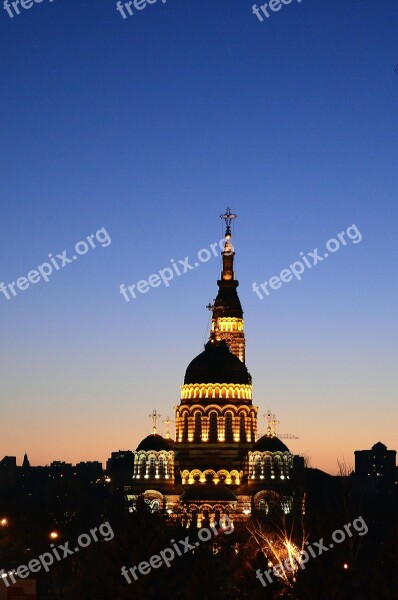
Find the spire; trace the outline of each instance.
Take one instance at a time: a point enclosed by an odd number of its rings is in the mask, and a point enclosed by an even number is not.
[[[232,242],[232,237],[231,224],[238,216],[228,207],[224,213],[219,216],[226,223],[224,251],[222,253],[222,267],[221,276],[217,283],[219,290],[216,299],[207,308],[212,311],[212,324],[210,340],[225,340],[227,343],[232,353],[236,355],[242,362],[245,362],[245,346],[243,312],[237,292],[237,288],[240,283],[235,279],[234,266],[234,259],[235,253]]]
[[[28,468],[30,467],[30,463],[28,458],[27,453],[25,453],[22,465],[23,468]]]
[[[226,241],[224,246],[224,250],[222,253],[223,267],[221,275],[221,280],[228,281],[234,280],[234,276],[233,263],[235,254],[231,240],[232,237],[231,228],[232,221],[237,218],[237,215],[231,212],[231,210],[228,206],[225,213],[220,215],[220,218],[226,222],[226,226],[225,237]]]

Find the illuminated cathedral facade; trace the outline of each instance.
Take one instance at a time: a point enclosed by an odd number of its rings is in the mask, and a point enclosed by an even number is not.
[[[140,495],[153,510],[163,510],[172,516],[199,523],[205,518],[215,518],[220,514],[226,513],[236,521],[243,521],[255,510],[267,511],[275,503],[288,514],[294,502],[294,491],[298,473],[302,471],[303,459],[293,455],[277,435],[273,416],[269,412],[267,433],[258,439],[257,431],[258,407],[252,404],[252,378],[245,364],[245,340],[243,312],[237,292],[239,282],[235,279],[231,224],[236,216],[228,209],[222,217],[226,222],[225,245],[222,254],[222,270],[218,284],[218,293],[213,305],[207,306],[212,312],[210,336],[202,352],[191,361],[186,370],[179,403],[175,408],[175,439],[171,439],[169,428],[164,438],[157,433],[157,414],[154,410],[152,434],[143,439],[134,453],[134,469],[131,482],[125,488],[131,511]]]

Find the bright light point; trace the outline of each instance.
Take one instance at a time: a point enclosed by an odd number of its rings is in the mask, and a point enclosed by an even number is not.
[[[2,518],[0,522],[0,525],[4,527],[8,525],[8,520],[6,518]]]
[[[59,535],[58,532],[54,531],[52,531],[49,536],[51,540],[52,538],[53,540],[58,539]]]
[[[343,566],[344,569],[347,570],[348,570],[348,565],[346,562]]]

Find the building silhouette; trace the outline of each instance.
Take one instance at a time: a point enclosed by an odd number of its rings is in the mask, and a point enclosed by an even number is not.
[[[396,472],[396,450],[387,450],[387,447],[383,443],[379,442],[372,446],[371,450],[359,450],[355,451],[355,475],[370,478],[379,478],[391,483],[395,482]]]

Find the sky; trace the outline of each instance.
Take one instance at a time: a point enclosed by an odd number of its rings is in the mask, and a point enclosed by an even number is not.
[[[252,0],[159,0],[123,20],[112,0],[45,0],[11,18],[1,9],[0,182],[0,282],[15,282],[53,257],[56,262],[48,282],[42,280],[8,298],[0,292],[0,456],[14,455],[20,463],[26,450],[33,465],[98,459],[104,463],[112,451],[132,449],[151,431],[149,415],[155,407],[164,418],[173,414],[188,363],[202,350],[210,318],[206,305],[216,296],[221,257],[214,257],[127,302],[119,292],[120,284],[132,285],[189,256],[192,264],[200,251],[223,237],[220,213],[228,206],[238,215],[234,228],[238,289],[245,315],[247,365],[254,379],[253,401],[259,408],[259,432],[264,431],[264,413],[271,408],[280,422],[279,431],[299,437],[287,442],[292,452],[307,455],[311,465],[336,474],[338,458],[353,466],[353,452],[380,442],[397,449],[397,156],[398,49],[396,42],[397,3],[393,0],[311,0],[293,1],[261,22],[252,12]],[[362,241],[347,244],[261,300],[251,288],[271,278],[317,247],[322,257],[328,240],[355,224]],[[73,261],[75,244],[93,234],[96,246]],[[60,267],[63,250],[70,261]]]

